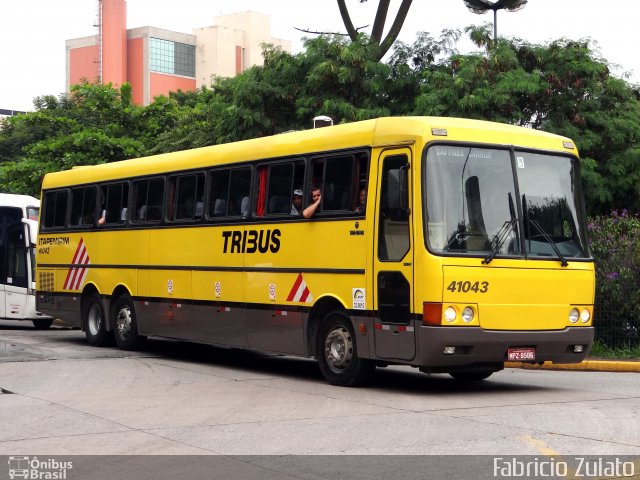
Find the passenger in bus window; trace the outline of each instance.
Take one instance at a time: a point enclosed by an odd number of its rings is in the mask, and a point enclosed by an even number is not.
[[[355,210],[355,213],[365,214],[366,206],[366,190],[365,188],[361,188],[359,194],[358,202],[357,202]]]
[[[100,191],[101,206],[100,209],[100,216],[98,220],[98,225],[104,225],[106,222],[106,190],[103,186]]]
[[[300,189],[295,189],[293,192],[292,203],[290,215],[295,216],[300,216],[302,211],[302,205],[303,191]]]
[[[312,203],[308,207],[304,209],[303,214],[303,218],[310,218],[316,213],[320,211],[320,207],[322,199],[321,187],[316,186],[311,189]]]

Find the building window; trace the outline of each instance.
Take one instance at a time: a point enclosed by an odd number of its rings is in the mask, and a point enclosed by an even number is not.
[[[150,70],[157,72],[190,77],[195,77],[195,46],[184,44],[162,39],[154,38],[150,38]]]

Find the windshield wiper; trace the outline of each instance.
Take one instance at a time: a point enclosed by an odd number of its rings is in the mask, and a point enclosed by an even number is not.
[[[505,221],[500,229],[493,237],[491,241],[492,246],[489,254],[482,260],[481,264],[489,264],[493,260],[500,250],[505,241],[509,236],[509,235],[516,225],[518,221],[518,217],[514,217],[509,221]]]
[[[497,233],[493,237],[491,241],[491,249],[489,254],[483,259],[482,264],[488,264],[493,260],[500,250],[505,241],[508,237],[511,231],[515,229],[518,222],[518,219],[515,212],[515,208],[511,192],[508,192],[507,196],[508,198],[509,211],[511,220],[505,222]],[[517,236],[517,230],[516,232],[516,238]]]
[[[568,262],[562,254],[557,246],[556,242],[552,239],[548,233],[534,220],[529,218],[528,220],[529,224],[533,226],[540,234],[550,245],[556,254],[558,258],[561,262],[561,266],[566,267],[568,266]]]
[[[534,220],[529,217],[528,212],[528,207],[525,193],[522,196],[522,207],[525,214],[525,220],[528,224],[533,226],[539,233],[549,244],[552,248],[561,262],[561,267],[568,267],[568,262],[564,256],[560,251],[556,243],[546,231]]]

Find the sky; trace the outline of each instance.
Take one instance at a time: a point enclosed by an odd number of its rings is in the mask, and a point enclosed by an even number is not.
[[[96,34],[97,0],[0,0],[0,109],[33,110],[33,97],[44,95],[58,95],[65,91],[65,40]],[[517,12],[498,11],[498,36],[517,37],[540,45],[559,38],[581,39],[589,38],[597,42],[600,55],[610,63],[618,66],[612,70],[618,77],[629,71],[631,83],[640,83],[640,57],[636,35],[640,18],[640,0],[529,0],[525,8]],[[295,28],[318,31],[345,32],[336,0],[127,0],[127,28],[151,26],[188,33],[194,29],[214,25],[214,16],[251,10],[271,15],[272,37],[291,40],[293,54],[303,50],[302,37],[309,36]],[[443,29],[457,29],[492,21],[493,14],[477,15],[468,11],[462,0],[414,0],[399,39],[410,44],[415,40],[417,32],[425,31],[437,38]],[[358,0],[347,0],[354,25],[358,27],[373,24],[377,0],[362,3]],[[469,42],[461,42],[458,47],[461,53],[476,50]],[[392,0],[387,28],[401,1]]]

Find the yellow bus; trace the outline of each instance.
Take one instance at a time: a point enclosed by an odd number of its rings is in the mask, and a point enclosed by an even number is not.
[[[376,367],[402,364],[468,381],[481,380],[502,369],[506,361],[577,363],[585,358],[593,342],[594,265],[588,249],[578,153],[572,140],[532,129],[468,119],[425,117],[375,119],[51,173],[44,178],[37,258],[37,309],[83,329],[90,345],[102,345],[112,339],[123,349],[136,349],[147,336],[316,358],[328,383],[353,387],[369,379]],[[318,201],[310,219],[299,212]]]

